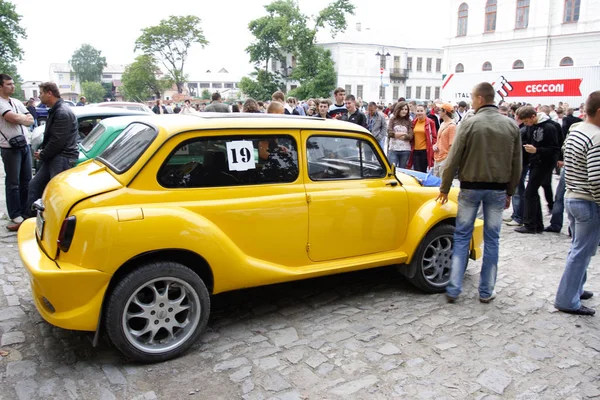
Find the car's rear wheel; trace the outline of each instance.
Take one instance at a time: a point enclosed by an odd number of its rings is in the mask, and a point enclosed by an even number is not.
[[[105,322],[108,335],[116,347],[127,356],[140,362],[160,362],[176,357],[185,351],[197,340],[207,324],[210,310],[210,302],[208,290],[198,275],[188,268],[175,262],[155,262],[136,269],[124,277],[115,287],[108,299]]]
[[[451,262],[453,247],[453,242],[454,226],[450,225],[439,225],[430,231],[425,237],[419,246],[410,266],[415,272],[413,277],[408,279],[412,284],[422,290],[429,293],[439,293],[444,291],[450,280]]]

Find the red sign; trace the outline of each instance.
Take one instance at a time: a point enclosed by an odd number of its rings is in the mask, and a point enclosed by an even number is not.
[[[562,96],[581,96],[580,85],[583,79],[558,79],[554,80],[524,81],[510,81],[509,83],[513,90],[507,90],[508,94],[508,97],[539,97]]]
[[[381,75],[383,75],[384,71],[384,69],[385,68],[381,67],[380,70]]]

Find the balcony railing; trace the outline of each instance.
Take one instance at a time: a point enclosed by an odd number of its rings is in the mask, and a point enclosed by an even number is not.
[[[390,79],[393,81],[403,81],[407,79],[408,77],[408,69],[400,68],[391,68],[390,71]]]

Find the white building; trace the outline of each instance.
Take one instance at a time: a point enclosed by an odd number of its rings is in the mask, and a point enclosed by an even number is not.
[[[31,98],[38,99],[39,91],[39,85],[45,81],[26,81],[21,84],[21,88],[23,92],[23,97],[26,101],[27,100]]]
[[[598,65],[600,61],[600,0],[451,0],[452,7],[449,12],[452,22],[444,54],[445,64],[443,69],[447,72],[505,71],[512,69],[528,69],[557,67]]]
[[[405,42],[402,35],[392,35],[368,29],[362,29],[359,22],[354,29],[349,30],[333,39],[320,40],[319,45],[331,51],[338,77],[338,86],[345,88],[347,94],[353,94],[358,98],[368,101],[381,102],[385,104],[396,102],[398,98],[433,100],[439,98],[442,81],[443,50],[434,48],[420,48],[412,47]]]
[[[49,76],[51,81],[57,84],[63,99],[70,100],[76,102],[78,101],[81,93],[81,88],[79,80],[69,63],[54,63],[50,65],[50,72]],[[119,64],[109,64],[104,69],[101,76],[101,82],[106,83],[111,83],[115,92],[115,99],[122,100],[118,90],[122,85],[121,81],[122,75],[125,69],[125,65]]]
[[[183,95],[193,98],[200,98],[205,90],[209,91],[210,93],[219,92],[224,100],[236,100],[240,98],[241,94],[239,87],[239,83],[242,75],[231,73],[226,68],[221,68],[217,70],[210,69],[201,73],[192,73],[186,83]],[[169,91],[164,94],[166,100],[172,99],[176,101],[180,101],[176,91]]]

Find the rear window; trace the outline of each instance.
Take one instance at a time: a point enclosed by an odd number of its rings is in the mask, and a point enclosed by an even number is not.
[[[88,151],[92,148],[105,131],[105,127],[101,124],[97,124],[84,139],[80,143],[83,150]]]
[[[126,172],[139,158],[157,136],[157,129],[141,123],[132,123],[126,128],[120,134],[100,155],[98,159],[104,163],[115,172],[119,174]]]

